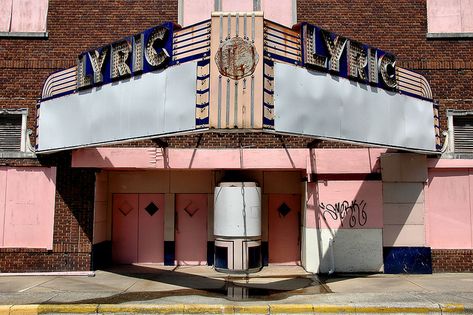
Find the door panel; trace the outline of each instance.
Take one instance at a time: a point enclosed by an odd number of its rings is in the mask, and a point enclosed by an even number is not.
[[[269,247],[269,263],[275,264],[290,265],[300,264],[300,202],[301,204],[300,195],[290,194],[271,194],[269,197],[269,215],[269,233],[268,237]]]
[[[128,264],[137,262],[138,223],[138,218],[139,214],[138,207],[138,194],[113,194],[113,219],[112,242],[112,259],[114,263]]]
[[[178,265],[205,265],[207,262],[207,222],[208,200],[207,194],[176,194],[175,204],[176,212],[176,219],[175,223],[176,229],[175,233],[176,251],[176,260]]]
[[[145,263],[164,263],[164,194],[139,194],[139,201],[138,238],[138,262]]]

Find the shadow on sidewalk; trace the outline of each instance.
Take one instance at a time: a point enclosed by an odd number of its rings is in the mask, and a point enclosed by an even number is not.
[[[321,294],[330,292],[316,277],[310,274],[304,275],[270,274],[259,275],[255,274],[245,275],[237,275],[217,274],[212,272],[203,275],[190,272],[181,272],[179,267],[169,270],[143,266],[132,265],[128,266],[116,266],[105,271],[128,277],[139,279],[150,286],[150,290],[125,291],[111,296],[74,301],[78,304],[111,304],[147,301],[177,296],[197,296],[213,298],[223,298],[230,301],[237,301],[280,300],[292,295],[304,295]]]

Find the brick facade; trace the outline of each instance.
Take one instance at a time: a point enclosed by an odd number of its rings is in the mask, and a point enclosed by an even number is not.
[[[433,272],[473,272],[473,250],[469,249],[432,249],[432,264]]]
[[[48,39],[0,38],[0,108],[28,108],[28,126],[33,132],[31,143],[35,141],[36,106],[44,81],[51,72],[73,66],[79,53],[108,43],[166,21],[177,22],[178,0],[148,0],[134,1],[112,0],[76,1],[50,0],[47,25]],[[397,56],[398,64],[424,74],[430,82],[434,97],[440,104],[442,130],[446,128],[446,108],[473,109],[473,69],[471,40],[426,40],[427,16],[425,0],[384,0],[375,2],[366,0],[298,0],[298,21],[306,21],[339,34],[393,53]],[[0,249],[0,271],[45,271],[90,270],[91,262],[95,176],[93,170],[70,168],[70,152],[45,156],[40,159],[0,159],[0,166],[58,166],[53,250]],[[340,142],[316,141],[309,138],[256,133],[210,133],[199,135],[165,137],[160,141],[145,140],[117,145],[126,147],[167,145],[174,148],[233,148],[237,147],[254,148],[294,148],[317,147],[321,148],[354,147]],[[472,251],[433,250],[434,271],[462,270],[448,269],[448,261],[453,267],[465,262],[464,271],[473,270]]]

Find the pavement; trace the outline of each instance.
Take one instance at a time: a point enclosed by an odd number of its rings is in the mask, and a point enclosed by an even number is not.
[[[313,275],[296,266],[270,266],[257,273],[246,275],[231,275],[220,273],[207,266],[190,266],[170,267],[151,265],[118,266],[107,270],[99,270],[91,275],[62,275],[52,274],[30,275],[16,275],[0,274],[0,314],[157,314],[336,314],[345,313],[368,314],[473,314],[473,273],[443,273],[428,275],[341,274],[327,276]]]

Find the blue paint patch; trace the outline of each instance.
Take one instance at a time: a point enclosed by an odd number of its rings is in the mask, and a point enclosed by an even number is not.
[[[173,241],[164,241],[164,265],[167,266],[174,266],[175,264],[175,242]]]
[[[432,274],[432,268],[431,247],[383,247],[384,271],[387,274],[399,274],[403,273],[410,274]]]
[[[226,247],[222,247],[216,246],[215,249],[215,268],[226,269],[228,269],[228,248]]]
[[[213,241],[208,241],[207,244],[207,263],[209,266],[214,265],[214,256],[215,246]]]
[[[261,246],[262,264],[264,266],[268,266],[269,258],[269,248],[268,243],[267,241],[263,241],[261,242]]]
[[[105,241],[95,244],[93,244],[92,249],[92,270],[96,270],[101,269],[108,267],[112,265],[112,259],[111,261],[112,253],[112,242],[110,241]]]

